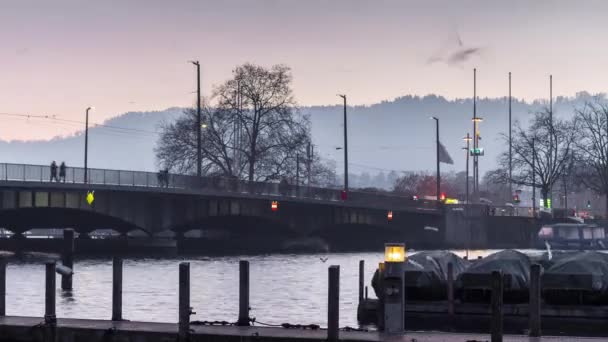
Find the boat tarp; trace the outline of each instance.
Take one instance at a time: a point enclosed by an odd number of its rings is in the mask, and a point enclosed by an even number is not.
[[[543,289],[581,289],[597,291],[604,291],[608,290],[608,255],[597,251],[586,251],[562,257],[555,261],[551,267],[546,270],[543,275],[542,284]]]
[[[524,290],[528,288],[529,280],[529,272],[531,263],[528,256],[520,252],[513,250],[504,250],[492,254],[482,259],[475,262],[458,276],[456,286],[460,288],[491,288],[490,276],[493,271],[502,271],[504,279],[504,286],[505,290]]]
[[[457,255],[448,251],[423,251],[409,256],[404,266],[405,278],[406,286],[414,287],[427,288],[430,290],[438,290],[446,286],[448,263],[452,262],[453,265],[454,279],[469,266],[469,262],[461,258]],[[372,280],[372,287],[378,297],[378,279],[379,273],[377,269]]]

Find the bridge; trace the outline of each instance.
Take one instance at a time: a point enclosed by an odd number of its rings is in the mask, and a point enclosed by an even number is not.
[[[318,237],[333,246],[377,243],[379,247],[387,240],[416,241],[439,241],[436,233],[444,228],[443,207],[434,201],[418,201],[388,194],[350,191],[347,200],[341,200],[341,189],[333,189],[291,185],[283,186],[277,183],[249,182],[225,178],[170,174],[167,185],[161,183],[157,173],[125,170],[89,169],[86,183],[83,168],[68,168],[64,182],[50,182],[50,166],[2,163],[0,167],[0,227],[10,230],[16,237],[33,228],[72,228],[83,238],[98,229],[111,229],[123,235],[138,231],[150,236],[158,236],[172,232],[179,240],[189,232],[197,231],[215,247],[225,243],[248,243],[263,235],[265,244],[274,245],[302,237]],[[95,194],[92,205],[86,202],[88,192]],[[271,210],[271,202],[277,202],[277,211]],[[392,211],[392,221],[387,218],[388,211]],[[429,226],[438,230],[428,230]]]

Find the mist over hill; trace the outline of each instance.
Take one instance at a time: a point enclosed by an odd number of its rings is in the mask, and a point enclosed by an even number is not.
[[[348,107],[349,173],[363,175],[362,179],[370,179],[368,186],[374,185],[373,176],[382,173],[409,171],[435,170],[435,123],[429,117],[434,116],[440,118],[440,132],[441,140],[454,160],[454,165],[442,165],[442,170],[459,172],[465,168],[465,156],[463,138],[467,132],[472,133],[473,99],[461,99],[449,100],[441,96],[429,95],[424,97],[406,96],[367,106]],[[162,123],[172,121],[182,113],[183,108],[170,108],[162,111],[125,113],[105,122],[103,127],[89,128],[89,168],[127,169],[155,171],[157,167],[154,150]],[[47,165],[53,160],[64,161],[70,166],[83,166],[84,136],[82,131],[71,136],[55,138],[47,141],[0,141],[0,153],[3,162]],[[300,107],[301,113],[309,115],[312,123],[312,135],[316,153],[327,159],[335,160],[337,174],[343,173],[343,151],[335,149],[343,146],[343,110],[341,105]],[[480,124],[481,144],[486,153],[480,160],[480,174],[496,167],[496,156],[507,147],[500,135],[508,132],[508,98],[486,98],[477,100],[477,114],[485,120]],[[561,118],[572,117],[574,108],[579,107],[592,98],[590,94],[583,92],[573,97],[557,97],[554,102],[554,116]],[[533,113],[547,105],[546,101],[526,102],[514,99],[512,103],[513,121],[519,120],[526,123]]]

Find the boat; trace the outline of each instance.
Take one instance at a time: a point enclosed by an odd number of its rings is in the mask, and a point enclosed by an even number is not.
[[[536,243],[539,248],[544,248],[548,243],[553,249],[604,250],[608,245],[608,241],[606,241],[605,228],[595,224],[577,223],[556,223],[542,226],[538,234]]]

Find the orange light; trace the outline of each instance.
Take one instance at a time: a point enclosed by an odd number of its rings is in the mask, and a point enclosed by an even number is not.
[[[387,216],[387,218],[389,222],[392,221],[393,217],[393,213],[392,211],[388,211]]]
[[[272,201],[271,204],[271,209],[274,213],[275,212],[278,210],[278,201]]]

